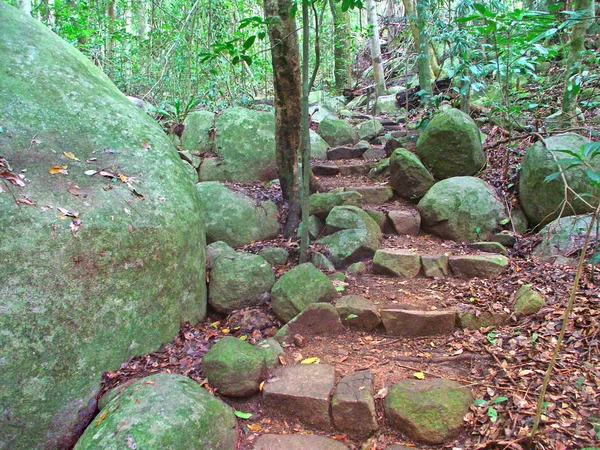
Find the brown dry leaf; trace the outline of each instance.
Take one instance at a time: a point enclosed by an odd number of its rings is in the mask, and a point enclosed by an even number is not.
[[[25,186],[25,184],[19,176],[7,170],[1,170],[0,173],[0,178],[4,179],[10,182],[11,184],[16,185],[23,187]]]
[[[279,362],[283,365],[287,365],[287,362],[284,356],[280,355],[279,357],[278,355]]]
[[[19,203],[33,206],[37,206],[37,204],[29,199],[27,198],[19,198],[15,200]]]
[[[67,189],[68,192],[73,195],[78,197],[80,194],[76,191],[81,188],[77,185],[72,185],[74,186],[69,186]]]
[[[262,428],[262,426],[260,424],[256,423],[252,424],[249,424],[247,428],[251,431],[256,432],[260,431]]]
[[[111,172],[104,170],[102,170],[97,173],[101,176],[102,176],[110,178],[116,178],[117,176],[117,175]]]
[[[68,166],[53,166],[49,168],[49,173],[54,175],[55,174],[61,174],[68,175],[68,171],[67,170]]]
[[[383,399],[387,397],[389,389],[387,388],[389,387],[384,387],[380,389],[374,397],[376,399]]]
[[[65,216],[77,218],[79,217],[79,213],[75,211],[69,209],[58,207],[57,206],[57,210],[62,214]]]
[[[72,160],[77,161],[81,161],[71,152],[63,152],[63,155],[69,159]]]
[[[108,409],[105,410],[105,411],[101,413],[95,423],[96,427],[98,427],[106,418],[107,417],[110,410]]]

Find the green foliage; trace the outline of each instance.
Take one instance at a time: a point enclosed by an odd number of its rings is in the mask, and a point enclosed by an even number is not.
[[[483,399],[477,399],[473,401],[474,406],[488,406],[487,413],[488,417],[490,418],[491,422],[496,422],[498,418],[498,413],[497,409],[493,406],[507,401],[509,398],[501,396],[497,397],[490,402]]]

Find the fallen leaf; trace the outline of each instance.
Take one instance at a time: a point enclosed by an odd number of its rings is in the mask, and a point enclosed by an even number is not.
[[[88,170],[83,173],[88,176],[92,176],[96,174],[97,173],[99,173],[95,170]]]
[[[7,170],[1,170],[0,173],[0,178],[4,179],[10,182],[11,184],[16,185],[23,187],[25,186],[25,184],[19,176]]]
[[[265,383],[265,381],[262,381],[259,386],[259,391],[262,391]]]
[[[383,399],[386,397],[387,397],[389,389],[388,387],[384,387],[380,389],[374,397],[376,399]]]
[[[33,206],[37,206],[36,203],[27,198],[19,198],[15,200],[19,203]]]
[[[423,380],[425,379],[425,374],[422,372],[414,372],[413,375],[416,379]]]
[[[131,215],[131,211],[127,208],[124,208],[124,212],[128,215]]]
[[[283,365],[287,365],[287,362],[284,356],[280,355],[278,357],[279,362]]]
[[[102,170],[98,172],[99,175],[110,178],[116,178],[117,176],[117,175],[111,172],[104,170]]]
[[[311,357],[305,359],[300,362],[302,364],[317,364],[320,362],[320,358],[316,357]]]
[[[226,328],[222,328],[221,331],[224,334],[228,334],[230,333],[230,329]]]
[[[251,431],[256,432],[260,431],[262,428],[261,424],[255,423],[253,424],[248,425],[248,429]]]
[[[101,413],[95,423],[96,427],[97,427],[105,420],[108,415],[109,411],[109,409],[106,409],[105,411]]]
[[[235,416],[240,418],[243,419],[249,419],[254,414],[235,410],[234,412]]]
[[[151,149],[151,147],[149,143],[144,141],[144,142],[141,143],[142,147],[147,151]]]
[[[57,207],[57,210],[62,214],[65,216],[72,217],[76,218],[79,217],[79,213],[75,211],[72,210],[59,207]]]
[[[68,171],[66,169],[69,167],[67,166],[53,166],[49,168],[49,173],[52,174],[61,174],[68,175]]]
[[[63,155],[69,159],[72,160],[77,161],[81,161],[71,152],[63,152]]]

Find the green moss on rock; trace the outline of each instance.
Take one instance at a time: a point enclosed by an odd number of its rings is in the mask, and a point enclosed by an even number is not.
[[[75,450],[106,450],[134,448],[141,449],[159,449],[186,450],[194,448],[202,448],[218,450],[232,450],[236,448],[237,436],[236,421],[233,410],[221,400],[209,393],[194,380],[180,375],[166,373],[149,376],[136,381],[110,401],[90,424],[75,446]]]
[[[9,449],[68,448],[94,410],[103,371],[114,370],[131,357],[149,352],[176,336],[181,322],[202,320],[206,314],[204,226],[199,197],[175,149],[158,124],[129,101],[94,64],[35,20],[1,1],[0,6],[0,53],[3,59],[0,74],[0,149],[15,173],[26,173],[25,187],[11,187],[18,198],[28,198],[37,204],[18,206],[8,192],[0,193],[0,280],[0,330],[0,441]],[[98,175],[86,176],[85,171],[101,169],[126,176],[128,183]],[[70,228],[74,218],[60,213],[58,207],[76,212],[81,223],[75,235]],[[68,166],[68,174],[50,175],[49,168],[56,165]],[[68,159],[63,152],[71,152],[79,161]]]

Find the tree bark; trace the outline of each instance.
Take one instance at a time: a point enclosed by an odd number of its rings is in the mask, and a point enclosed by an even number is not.
[[[421,90],[425,92],[421,101],[425,101],[432,96],[432,76],[429,55],[429,39],[427,31],[427,23],[428,17],[427,4],[427,0],[417,0],[417,24],[419,35],[418,62],[419,82]]]
[[[288,203],[288,215],[284,228],[284,235],[291,238],[300,223],[300,205],[298,175],[298,149],[300,145],[301,117],[301,101],[302,95],[299,50],[295,19],[290,16],[291,0],[264,0],[265,18],[276,18],[268,24],[268,31],[271,47],[274,82],[276,127],[275,135],[276,143],[276,160],[279,178],[283,196]]]
[[[409,19],[409,24],[413,38],[415,49],[418,53],[420,50],[420,43],[418,19],[413,0],[402,0],[405,10],[405,14]],[[438,77],[441,72],[438,59],[431,43],[428,44],[428,49],[430,68],[433,77]]]
[[[562,121],[564,126],[577,126],[578,122],[576,110],[577,109],[578,87],[575,83],[575,76],[581,72],[581,66],[582,54],[584,50],[584,42],[588,20],[580,20],[573,26],[570,39],[566,73],[562,104]],[[586,17],[590,17],[591,7],[591,0],[575,0],[574,7],[574,11],[581,13]]]
[[[329,3],[333,19],[334,31],[334,65],[335,87],[336,93],[340,94],[344,89],[348,88],[351,81],[351,74],[350,63],[351,59],[350,46],[350,34],[349,13],[342,11],[341,1],[336,3],[336,0],[329,0]]]
[[[32,0],[18,0],[17,3],[17,7],[24,12],[29,15],[31,15],[32,5]]]
[[[369,35],[371,55],[373,66],[373,73],[376,96],[384,95],[386,91],[384,73],[381,55],[381,49],[379,33],[378,19],[374,0],[366,0],[365,4],[369,29]]]

